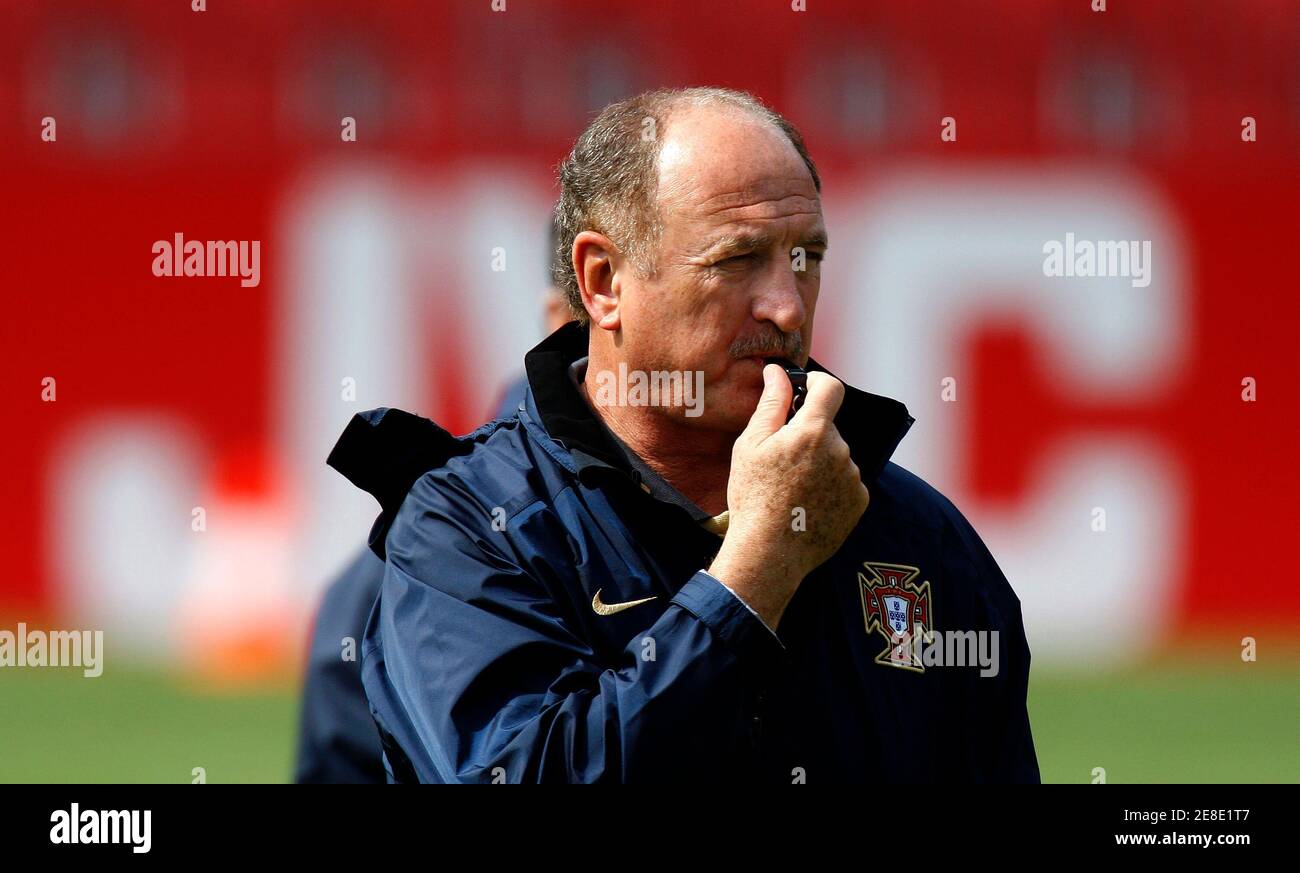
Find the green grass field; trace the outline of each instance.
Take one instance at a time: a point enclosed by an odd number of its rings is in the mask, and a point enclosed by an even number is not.
[[[261,690],[218,693],[154,670],[118,667],[95,679],[85,679],[77,669],[6,669],[0,672],[0,782],[190,783],[194,767],[204,767],[208,783],[283,782],[291,778],[297,703],[294,689],[288,686]]]
[[[287,685],[257,691],[213,692],[159,672],[137,668],[115,670],[89,681],[74,670],[0,670],[0,782],[191,782],[193,767],[204,767],[209,783],[280,782],[290,778],[297,711],[295,689]],[[1107,782],[1300,782],[1300,668],[1237,664],[1225,669],[1189,659],[1094,676],[1034,670],[1030,692],[1030,711],[1044,781],[1087,783],[1094,767],[1105,767]]]
[[[1194,782],[1300,782],[1300,672],[1293,663],[1286,670],[1242,663],[1218,671],[1194,660],[1093,677],[1035,672],[1031,677],[1029,706],[1042,777],[1045,782],[1091,782],[1093,767],[1103,767],[1107,783]]]

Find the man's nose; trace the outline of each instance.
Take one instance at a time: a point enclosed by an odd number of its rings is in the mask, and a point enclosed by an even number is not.
[[[769,321],[783,331],[789,333],[796,332],[804,325],[807,315],[797,276],[788,258],[778,260],[760,279],[753,307],[753,315],[757,321]]]

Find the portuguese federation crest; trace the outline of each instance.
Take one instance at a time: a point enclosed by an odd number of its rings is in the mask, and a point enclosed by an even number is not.
[[[926,580],[918,586],[914,581],[920,574],[919,568],[884,563],[864,562],[862,571],[857,572],[867,634],[878,631],[889,644],[875,659],[875,663],[924,673],[924,667],[919,656],[920,645],[927,640],[933,629],[930,584]]]

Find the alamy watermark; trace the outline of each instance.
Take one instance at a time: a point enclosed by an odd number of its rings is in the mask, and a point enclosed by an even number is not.
[[[984,678],[995,677],[999,672],[999,631],[977,631],[938,630],[918,633],[902,632],[889,633],[890,649],[881,655],[878,662],[922,672],[929,667],[980,667],[979,675]]]
[[[159,277],[210,277],[239,276],[242,287],[257,287],[260,283],[260,240],[221,240],[185,240],[182,233],[175,233],[173,240],[157,240],[150,248],[155,257],[152,263],[153,275]]]
[[[1095,242],[1088,240],[1076,240],[1074,233],[1066,233],[1064,241],[1050,240],[1043,244],[1043,275],[1050,277],[1130,277],[1132,287],[1148,287],[1151,281],[1151,254],[1152,244],[1150,240],[1103,240]]]
[[[653,371],[629,370],[626,362],[619,362],[617,371],[601,370],[595,373],[596,386],[593,401],[596,406],[633,406],[684,407],[686,417],[699,417],[703,412],[703,371]]]
[[[16,631],[0,629],[0,667],[82,667],[85,678],[97,678],[103,673],[103,631],[77,630],[29,630],[25,623],[19,622]]]
[[[110,810],[82,809],[78,803],[72,803],[69,810],[56,810],[51,813],[50,841],[54,844],[131,844],[133,853],[142,854],[151,850],[151,810]]]

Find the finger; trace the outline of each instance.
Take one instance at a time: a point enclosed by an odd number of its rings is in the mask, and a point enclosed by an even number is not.
[[[775,364],[766,364],[763,370],[764,389],[745,431],[745,435],[760,441],[775,432],[786,423],[787,416],[793,393],[793,389],[789,380],[782,368]]]

